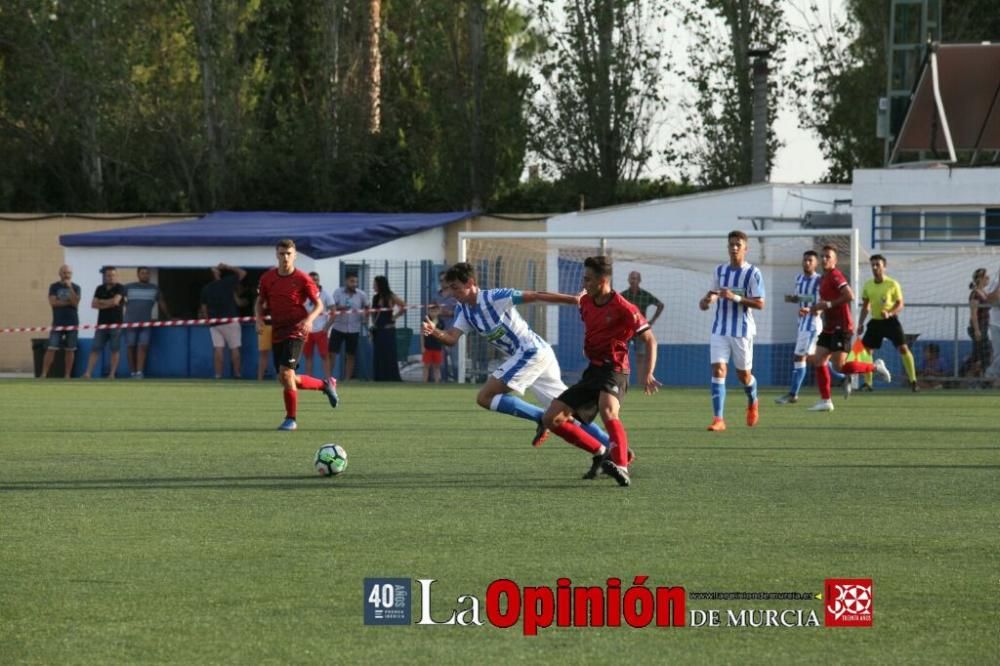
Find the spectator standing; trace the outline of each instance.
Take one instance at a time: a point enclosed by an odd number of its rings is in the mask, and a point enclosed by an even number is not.
[[[375,276],[374,281],[374,295],[371,306],[376,310],[372,312],[373,376],[374,381],[401,381],[397,357],[395,320],[404,314],[406,305],[402,298],[393,293],[385,276]]]
[[[447,272],[442,270],[438,275],[439,283],[439,288],[430,301],[438,307],[438,318],[442,323],[442,327],[446,330],[450,329],[454,324],[458,302],[448,286],[446,278]],[[443,350],[444,357],[441,375],[441,381],[457,381],[458,351],[458,346],[445,346]]]
[[[992,348],[992,362],[985,372],[985,376],[996,379],[1000,377],[1000,270],[998,270],[992,282],[987,288],[987,297],[992,305],[990,321],[988,329]]]
[[[96,288],[92,303],[92,308],[99,310],[97,325],[112,324],[121,324],[123,320],[125,301],[125,289],[118,281],[117,271],[115,267],[107,266],[102,268],[103,282]],[[100,329],[96,331],[84,378],[90,379],[95,366],[106,346],[110,345],[111,353],[109,379],[115,379],[120,357],[121,328]]]
[[[978,268],[973,274],[969,287],[970,323],[967,330],[973,344],[973,366],[976,370],[976,376],[982,376],[990,369],[992,360],[992,352],[989,334],[991,320],[990,311],[990,296],[986,290],[989,283],[989,277],[985,268]]]
[[[646,290],[641,288],[641,272],[633,271],[628,274],[628,289],[620,293],[628,302],[635,306],[652,327],[664,311],[664,304],[655,296]],[[636,365],[640,368],[645,368],[645,345],[638,344],[639,337],[635,337],[629,342],[635,347]],[[648,316],[649,307],[655,307],[655,311],[652,317]]]
[[[212,268],[213,280],[202,288],[200,296],[200,318],[219,318],[236,319],[239,315],[239,308],[236,295],[237,288],[246,275],[246,271],[241,268],[221,262]],[[211,326],[209,330],[213,346],[214,377],[221,380],[223,371],[223,350],[227,345],[230,350],[233,377],[237,379],[241,377],[240,353],[241,343],[241,325],[236,321]]]
[[[59,281],[52,283],[49,288],[48,300],[52,310],[52,326],[79,326],[78,306],[82,295],[81,287],[72,281],[73,272],[70,266],[64,265],[59,268]],[[71,377],[78,341],[78,329],[60,331],[50,331],[48,344],[43,360],[41,378],[46,378],[54,361],[56,351],[61,348],[64,350],[64,375],[67,380]]]
[[[436,334],[429,336],[421,336],[421,347],[423,371],[423,382],[440,383],[442,378],[443,351],[444,345]],[[440,316],[440,306],[432,303],[427,308],[427,321],[438,331],[446,331]]]
[[[342,381],[353,377],[358,344],[365,311],[370,307],[369,296],[362,290],[358,289],[359,279],[357,273],[349,272],[345,274],[344,284],[335,290],[332,298],[336,312],[330,314],[326,325],[329,331],[329,364],[331,369],[335,367],[337,355],[343,345],[345,355],[344,369]]]
[[[319,273],[311,271],[308,275],[312,279],[319,291],[319,299],[324,308],[323,312],[314,319],[311,330],[307,335],[303,348],[305,373],[315,376],[313,359],[316,352],[320,355],[323,368],[322,377],[327,378],[331,377],[331,364],[329,356],[328,323],[329,312],[333,309],[334,302],[331,294],[321,286]],[[307,312],[311,312],[314,306],[311,301],[306,301]]]
[[[125,323],[151,322],[153,307],[158,305],[160,317],[169,318],[167,307],[158,285],[151,282],[151,270],[147,267],[138,267],[137,272],[137,281],[125,285],[126,310],[125,308]],[[151,336],[151,327],[125,329],[126,347],[131,378],[143,379]]]

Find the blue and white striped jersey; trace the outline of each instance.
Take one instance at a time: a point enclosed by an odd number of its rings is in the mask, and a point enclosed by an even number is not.
[[[762,275],[759,269],[751,264],[746,263],[735,269],[728,263],[718,265],[714,272],[711,290],[716,292],[725,288],[741,296],[758,299],[765,297],[765,289]],[[737,304],[730,300],[719,298],[716,302],[716,307],[712,330],[712,334],[736,337],[752,337],[757,333],[752,311],[742,304]]]
[[[795,280],[795,291],[800,307],[810,307],[817,302],[819,285],[822,275],[817,272],[810,276],[799,274]],[[799,316],[798,331],[803,332],[813,332],[821,330],[822,323],[820,314],[813,314],[807,313]]]
[[[484,336],[488,342],[509,356],[523,351],[544,349],[549,347],[548,343],[532,330],[514,307],[522,301],[522,291],[506,288],[479,291],[476,304],[471,306],[461,303],[456,304],[454,327],[466,333],[475,331]]]

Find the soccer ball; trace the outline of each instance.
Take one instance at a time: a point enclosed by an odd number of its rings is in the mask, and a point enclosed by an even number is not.
[[[323,476],[332,476],[341,474],[346,470],[348,463],[348,457],[344,448],[336,444],[326,444],[318,449],[315,456],[314,465],[318,473]]]

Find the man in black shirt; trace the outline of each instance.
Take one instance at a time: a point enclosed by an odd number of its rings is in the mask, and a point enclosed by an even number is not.
[[[203,287],[200,294],[200,318],[237,318],[239,314],[239,306],[237,302],[236,290],[246,275],[246,271],[238,267],[219,262],[212,270],[214,280]],[[242,329],[239,322],[233,321],[211,326],[209,330],[213,346],[214,375],[216,379],[221,379],[223,372],[223,350],[227,345],[230,350],[233,378],[241,378],[241,356],[240,352]]]
[[[99,310],[97,324],[121,324],[123,320],[125,297],[125,289],[118,281],[116,268],[111,266],[102,267],[103,283],[96,288],[92,303],[93,308]],[[111,345],[111,358],[109,379],[115,379],[120,357],[121,328],[100,329],[96,331],[84,378],[90,379],[94,368],[105,347]]]

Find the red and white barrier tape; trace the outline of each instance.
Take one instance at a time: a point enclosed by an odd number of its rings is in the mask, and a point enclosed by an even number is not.
[[[143,328],[152,328],[203,325],[211,326],[229,323],[254,323],[257,319],[251,315],[244,317],[191,319],[176,319],[172,320],[108,324],[87,324],[72,326],[44,326],[10,327],[0,328],[0,334],[13,333],[40,332],[58,332],[80,330],[105,330]],[[363,310],[338,310],[336,315],[351,314],[360,314],[365,315],[371,313],[396,310],[393,308],[372,308]],[[423,309],[428,306],[422,305],[409,305],[404,309]]]

